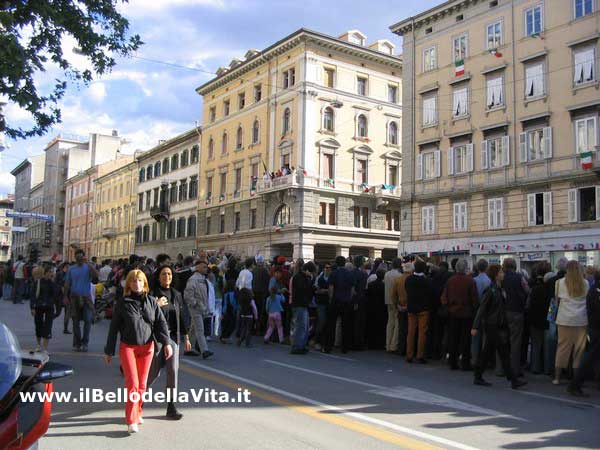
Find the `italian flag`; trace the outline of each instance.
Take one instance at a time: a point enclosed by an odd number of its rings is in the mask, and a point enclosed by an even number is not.
[[[544,40],[545,38],[539,33],[535,33],[530,36],[534,38],[540,38],[538,39]]]
[[[581,165],[582,169],[587,170],[593,168],[593,152],[589,151],[581,154]]]
[[[502,53],[497,50],[497,48],[494,48],[489,50],[489,53],[499,58],[503,56]]]
[[[465,72],[464,67],[464,60],[462,59],[460,60],[455,62],[455,76],[460,76],[464,75]]]

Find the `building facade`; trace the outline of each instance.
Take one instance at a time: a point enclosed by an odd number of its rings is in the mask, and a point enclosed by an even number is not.
[[[43,181],[44,170],[45,154],[27,158],[10,172],[15,178],[15,188],[14,193],[15,201],[14,210],[21,212],[30,212],[30,207],[31,203],[29,195],[31,188],[35,186]],[[29,248],[26,233],[27,226],[31,223],[31,219],[21,218],[13,218],[12,246],[12,251],[13,255],[27,255]]]
[[[28,224],[25,234],[25,239],[27,243],[27,249],[23,256],[30,255],[33,249],[40,256],[46,237],[50,237],[52,226],[46,222],[38,220],[31,220]],[[30,212],[40,214],[44,214],[44,183],[40,182],[32,187],[28,193],[30,202],[29,205]]]
[[[365,36],[356,29],[336,38],[304,29],[300,29],[262,51],[248,50],[243,61],[234,59],[229,66],[220,68],[217,77],[196,90],[203,98],[203,144],[199,209],[198,247],[207,250],[223,249],[242,255],[281,255],[329,260],[339,254],[357,254],[393,257],[397,253],[400,213],[399,209],[401,160],[401,60],[393,55],[394,45],[384,39],[367,46]]]
[[[483,255],[494,263],[512,255],[525,267],[541,259],[554,261],[562,255],[591,265],[600,263],[600,194],[598,144],[598,115],[600,100],[597,56],[599,31],[597,2],[578,0],[494,0],[452,0],[391,26],[393,32],[404,38],[403,116],[402,231],[400,253],[437,254],[446,259],[471,254],[473,261]]]
[[[183,256],[196,255],[197,243],[196,245],[199,178],[201,131],[195,128],[166,141],[162,141],[155,147],[138,155],[137,223],[135,232],[136,254],[153,258],[162,253],[167,253],[174,259],[180,252]]]
[[[132,156],[122,157],[118,160],[99,167],[98,175],[93,185],[94,197],[92,236],[92,255],[96,256],[98,260],[126,258],[134,252],[134,235],[136,216],[137,164],[133,155]]]
[[[8,262],[11,258],[12,238],[12,227],[15,220],[11,217],[7,217],[7,211],[12,211],[14,207],[14,200],[11,196],[7,198],[0,198],[0,263]]]

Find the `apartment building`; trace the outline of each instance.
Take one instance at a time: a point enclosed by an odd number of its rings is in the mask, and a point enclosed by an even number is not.
[[[126,258],[135,251],[134,235],[136,219],[137,163],[134,155],[128,155],[120,158],[116,161],[99,166],[97,176],[93,184],[93,195],[94,202],[92,236],[92,255],[96,256],[98,260]]]
[[[6,262],[11,259],[12,233],[12,227],[15,220],[11,217],[7,216],[7,212],[12,211],[15,203],[14,198],[12,196],[4,198],[0,197],[0,263]]]
[[[197,93],[203,96],[203,150],[202,154],[198,236],[199,247],[205,250],[225,249],[240,255],[281,255],[321,260],[352,254],[393,257],[397,254],[400,216],[399,203],[402,154],[401,141],[401,90],[402,60],[394,54],[394,44],[384,39],[368,44],[366,35],[354,29],[336,38],[302,28],[261,51],[249,50],[244,56],[219,69],[216,77],[198,88]]]
[[[25,234],[25,240],[27,243],[27,249],[23,255],[25,257],[31,253],[31,250],[36,250],[40,256],[44,245],[49,245],[52,230],[52,226],[51,222],[31,219],[28,224]],[[33,186],[32,186],[28,193],[29,199],[29,212],[40,214],[44,214],[44,184],[43,181]],[[48,260],[47,256],[44,260]]]
[[[403,130],[402,215],[400,252],[439,255],[443,260],[470,254],[474,260],[482,256],[498,263],[508,256],[515,257],[524,267],[542,259],[554,261],[564,255],[587,264],[598,264],[600,260],[600,193],[598,143],[598,114],[600,99],[597,56],[599,32],[598,3],[590,0],[453,0],[391,26],[393,32],[403,37]]]
[[[174,259],[179,253],[184,256],[196,255],[197,245],[196,241],[198,204],[201,129],[194,128],[169,140],[162,141],[151,149],[138,155],[137,221],[135,231],[136,254],[153,258],[162,253],[167,253]]]

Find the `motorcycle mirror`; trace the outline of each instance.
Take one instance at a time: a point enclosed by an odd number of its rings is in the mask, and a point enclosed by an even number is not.
[[[74,371],[72,367],[67,365],[53,362],[47,362],[42,368],[36,375],[34,381],[37,383],[41,382],[46,383],[51,381],[57,379],[72,375]]]

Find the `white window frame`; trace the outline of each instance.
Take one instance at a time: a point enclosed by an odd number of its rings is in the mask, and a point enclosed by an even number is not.
[[[498,74],[486,77],[486,109],[491,110],[504,107],[506,102],[505,99],[504,78],[504,74]]]
[[[583,188],[576,188],[574,189],[569,189],[567,198],[568,202],[568,221],[571,223],[581,222],[580,207],[580,193],[579,191]],[[600,220],[600,186],[588,186],[595,188],[595,205],[596,209],[595,213],[596,215],[595,219],[596,221]],[[591,221],[585,221],[585,223],[589,223]]]
[[[368,90],[369,88],[368,77],[362,75],[358,75],[356,79],[356,91],[357,95],[364,96],[368,96],[369,91]],[[361,81],[364,82],[364,91],[362,94],[360,91],[360,87]]]
[[[388,123],[387,128],[386,144],[391,145],[398,146],[400,137],[399,134],[399,130],[400,128],[398,122],[394,120],[392,120]],[[395,138],[395,142],[393,142],[392,137],[392,125],[395,125],[396,129]]]
[[[435,178],[439,178],[441,175],[441,154],[440,150],[432,150],[428,151],[425,151],[417,155],[417,180],[431,180]]]
[[[539,161],[551,158],[553,154],[553,148],[552,127],[542,127],[525,131],[519,134],[519,159],[521,163],[535,161]],[[540,136],[539,143],[540,141],[539,155],[533,158],[532,157],[532,140],[536,135]]]
[[[510,138],[507,134],[503,136],[497,137],[483,141],[481,147],[481,166],[482,170],[492,169],[498,169],[504,167],[509,166],[510,162]],[[491,141],[495,142],[500,141],[500,155],[495,159],[501,162],[496,165],[492,166],[491,149],[490,145]]]
[[[369,134],[369,119],[366,114],[360,113],[356,115],[356,137],[362,139],[368,138]],[[360,116],[363,116],[365,119],[365,135],[363,136],[360,134],[359,129]]]
[[[552,192],[539,192],[537,193],[527,194],[528,226],[535,226],[552,225]],[[543,208],[543,212],[542,223],[538,225],[536,216],[537,210],[537,196],[541,194],[542,196]]]
[[[425,95],[422,98],[422,126],[425,127],[436,126],[438,123],[437,98],[437,91],[435,94]]]
[[[587,12],[585,10],[585,4],[586,0],[579,0],[580,1],[582,2],[582,15],[578,16],[577,15],[577,4],[578,0],[575,0],[573,0],[573,18],[576,19],[582,18],[593,13],[595,10],[595,0],[590,0],[591,6],[591,10]]]
[[[323,86],[328,87],[332,89],[336,89],[336,76],[337,72],[335,68],[331,67],[324,67],[323,70]],[[329,71],[332,72],[332,79],[331,77],[332,85],[328,86],[325,74]]]
[[[595,58],[596,52],[596,44],[579,47],[573,50],[573,82],[574,86],[578,86],[596,82],[597,78],[596,62]],[[586,55],[584,54],[591,51],[591,55]]]
[[[488,229],[492,230],[495,229],[500,229],[504,228],[504,198],[494,198],[492,199],[488,199]]]
[[[438,65],[437,60],[437,46],[434,45],[423,49],[422,55],[423,61],[422,68],[424,73],[425,72],[436,70]]]
[[[335,112],[333,107],[331,106],[325,106],[322,111],[322,121],[321,126],[323,131],[334,132],[335,132]],[[326,116],[327,110],[331,110],[331,129],[327,128],[326,123]]]
[[[544,29],[544,15],[543,6],[540,2],[539,4],[533,6],[525,9],[523,13],[524,27],[524,36],[530,36],[534,34],[542,33]],[[535,30],[535,14],[536,10],[539,10],[540,17],[539,30]],[[530,30],[528,30],[528,23],[527,19],[529,13],[533,14],[533,20],[532,24],[533,28]]]
[[[504,36],[503,29],[503,19],[499,19],[486,25],[485,40],[486,38],[485,48],[488,50],[501,47],[504,43],[503,34]],[[490,44],[490,31],[491,27],[493,27],[492,31],[493,33],[493,42],[494,43]],[[495,30],[496,25],[499,25],[499,31],[497,34]]]
[[[448,151],[448,175],[463,175],[472,172],[474,168],[474,146],[471,142],[453,147],[450,147]],[[459,170],[458,164],[459,156],[464,161],[463,164],[462,170]]]
[[[398,99],[399,89],[398,85],[390,84],[388,84],[387,88],[387,98],[388,102],[395,104],[399,103],[398,102]],[[391,97],[392,89],[394,92],[393,100]]]
[[[463,60],[468,57],[469,51],[468,33],[463,33],[459,35],[454,37],[452,41],[452,61],[455,62]],[[461,48],[460,42],[464,39],[464,52]],[[459,54],[457,57],[457,53]]]
[[[355,158],[355,184],[360,186],[363,182],[361,178],[362,173],[363,172],[359,171],[360,163],[363,162],[365,163],[365,183],[369,184],[369,160],[368,156],[364,155],[356,155]],[[335,172],[335,167],[334,170]]]
[[[453,90],[453,104],[452,115],[453,119],[463,118],[469,115],[469,102],[468,87],[464,85],[463,87],[457,88]]]
[[[422,234],[435,234],[435,206],[425,206],[421,208]]]
[[[595,152],[598,141],[598,117],[594,115],[581,118],[574,121],[575,148],[576,154],[580,154],[589,151]],[[585,123],[586,130],[584,138],[584,143],[580,142],[580,138],[578,130],[580,123]],[[592,146],[588,141],[589,137],[589,128],[591,122],[594,131],[594,135],[595,141]]]
[[[530,99],[540,97],[545,95],[545,64],[543,60],[538,62],[525,65],[525,98]]]
[[[458,202],[453,204],[453,220],[454,232],[464,232],[468,231],[468,211],[467,202]]]

